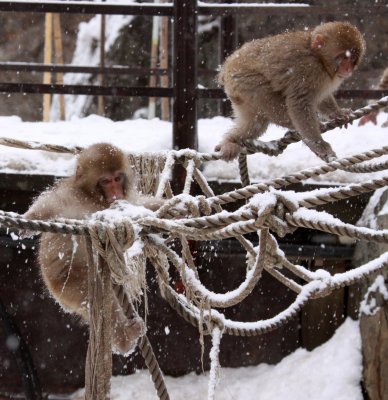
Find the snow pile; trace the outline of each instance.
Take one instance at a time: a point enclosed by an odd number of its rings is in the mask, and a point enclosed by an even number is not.
[[[45,123],[41,122],[24,122],[18,117],[0,117],[3,137],[69,146],[87,146],[93,143],[107,141],[116,145],[124,150],[132,152],[158,152],[172,149],[172,124],[158,119],[147,120],[137,119],[114,122],[107,118],[92,115],[85,118],[73,118],[69,121],[62,121]],[[18,149],[0,146],[0,171],[11,173],[48,174],[63,176],[71,174],[74,167],[74,158],[70,155]],[[253,182],[280,177],[310,167],[322,165],[323,161],[314,155],[303,143],[299,142],[291,145],[280,155],[276,157],[259,154],[249,156],[248,161],[251,178]],[[336,129],[323,135],[330,143],[340,158],[382,147],[388,145],[388,131],[379,125],[388,118],[384,112],[378,116],[379,126],[368,124],[361,128],[355,123],[347,129]],[[216,117],[215,118],[199,120],[198,126],[199,144],[199,151],[203,153],[212,153],[215,146],[221,139],[223,134],[232,126],[233,122],[230,118]],[[214,161],[206,163],[203,170],[208,180],[239,180],[237,162]],[[352,174],[341,170],[315,178],[326,183],[339,183],[362,182],[368,179],[368,174]],[[271,126],[262,139],[267,141],[283,137],[285,130],[275,126]],[[385,175],[383,171],[372,174],[374,178]]]

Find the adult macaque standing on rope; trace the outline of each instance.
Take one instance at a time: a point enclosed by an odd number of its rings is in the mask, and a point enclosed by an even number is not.
[[[377,125],[377,116],[379,112],[380,111],[372,111],[372,112],[362,117],[359,122],[359,126],[364,126],[367,122],[371,122],[375,125]],[[386,68],[383,73],[382,75],[379,83],[377,89],[382,90],[388,90],[388,68]],[[382,127],[388,127],[388,120],[382,124]],[[387,108],[386,111],[388,112]]]
[[[59,218],[83,219],[98,211],[106,209],[116,200],[123,200],[155,210],[161,205],[161,200],[139,195],[134,188],[134,174],[123,152],[119,149],[109,144],[102,143],[90,146],[79,154],[75,175],[60,181],[51,189],[41,194],[24,215],[27,219],[46,219]],[[75,312],[87,321],[89,317],[87,296],[88,292],[88,259],[84,238],[65,234],[45,233],[41,235],[39,250],[39,261],[44,281],[52,295],[66,311]],[[113,343],[116,350],[123,354],[129,352],[136,345],[137,339],[145,333],[145,326],[143,320],[139,317],[134,317],[131,321],[126,318],[118,302],[114,300],[112,312],[112,327]]]
[[[330,145],[321,136],[318,114],[344,122],[348,121],[349,110],[339,108],[332,94],[340,85],[344,79],[349,78],[365,52],[365,43],[361,34],[356,27],[346,22],[330,22],[318,26],[314,29],[287,33],[248,42],[227,58],[219,74],[219,81],[224,87],[234,109],[235,125],[216,147],[215,151],[220,151],[223,159],[228,161],[234,159],[241,150],[241,140],[257,138],[265,132],[270,122],[297,131],[306,145],[318,156],[327,162],[336,156]]]

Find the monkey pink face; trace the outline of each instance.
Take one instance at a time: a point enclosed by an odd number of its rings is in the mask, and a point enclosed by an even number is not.
[[[355,67],[357,63],[357,60],[355,56],[350,50],[345,50],[347,51],[340,53],[335,59],[337,67],[336,72],[336,73],[339,78],[343,79],[347,78],[351,76]]]
[[[125,199],[125,186],[126,177],[124,172],[117,171],[113,173],[108,173],[101,176],[98,182],[98,186],[101,190],[106,201],[110,204],[116,200]]]

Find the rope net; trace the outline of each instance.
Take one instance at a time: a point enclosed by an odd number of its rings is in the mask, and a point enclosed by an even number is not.
[[[298,193],[283,190],[287,186],[340,169],[349,173],[367,173],[387,170],[387,161],[383,158],[388,152],[388,146],[333,161],[318,167],[310,168],[276,179],[250,184],[246,162],[246,154],[259,151],[275,156],[299,138],[295,132],[288,132],[283,138],[275,142],[246,143],[246,150],[239,158],[243,188],[216,196],[201,171],[202,163],[220,158],[218,154],[202,154],[191,150],[171,151],[161,154],[127,155],[140,177],[138,184],[143,193],[153,193],[157,197],[167,197],[166,203],[152,215],[127,215],[125,201],[116,202],[111,206],[121,212],[115,220],[93,217],[87,220],[28,220],[15,213],[0,211],[0,224],[8,228],[40,232],[64,233],[87,236],[89,258],[94,258],[102,268],[94,268],[92,272],[94,282],[89,289],[91,307],[96,316],[90,324],[91,335],[86,368],[86,398],[96,400],[109,398],[111,366],[111,352],[109,322],[98,316],[98,310],[108,307],[96,293],[106,294],[109,282],[127,317],[132,318],[137,315],[133,297],[136,291],[131,284],[133,271],[144,268],[146,260],[154,267],[162,296],[180,316],[199,329],[200,335],[212,335],[211,363],[208,399],[214,399],[217,379],[219,347],[223,335],[249,336],[258,335],[279,328],[293,318],[309,300],[329,295],[333,290],[353,284],[386,268],[388,264],[388,252],[361,266],[342,273],[332,274],[321,269],[314,272],[291,262],[280,249],[276,238],[293,232],[298,228],[306,228],[354,239],[384,243],[388,243],[388,230],[379,230],[348,224],[322,211],[313,210],[316,206],[332,203],[388,186],[388,175],[362,183]],[[237,239],[248,255],[245,279],[239,286],[227,293],[217,293],[208,289],[201,281],[189,247],[189,241]],[[243,301],[257,285],[264,270],[296,294],[294,301],[277,315],[252,322],[237,321],[226,318],[217,308],[231,307]],[[147,337],[143,336],[138,343],[160,399],[170,399],[160,369]],[[8,139],[0,139],[1,145],[60,152],[78,153],[81,149],[21,142]],[[186,177],[181,194],[173,196],[169,180],[177,163],[186,169]],[[351,121],[388,104],[388,96],[351,114]],[[186,288],[184,294],[178,294],[172,284],[172,273],[175,269]],[[137,240],[143,248],[141,256],[129,259],[125,254]],[[242,200],[244,204],[231,213],[221,207]],[[194,182],[203,193],[196,196],[190,195]],[[335,124],[331,121],[322,127],[322,131],[334,128]],[[181,244],[181,252],[172,244],[178,240]],[[258,246],[254,245],[251,238],[257,235]]]

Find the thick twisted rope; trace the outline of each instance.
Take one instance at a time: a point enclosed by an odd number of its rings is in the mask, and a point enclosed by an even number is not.
[[[262,193],[268,191],[270,187],[277,189],[288,186],[292,184],[298,183],[304,180],[344,168],[388,154],[388,146],[383,146],[382,148],[372,150],[356,155],[336,160],[321,166],[305,169],[296,173],[288,175],[284,177],[270,180],[260,183],[255,184],[210,198],[207,201],[211,204],[226,204],[240,200],[244,200],[258,193]]]
[[[324,276],[318,276],[316,273],[316,279],[306,284],[293,302],[284,310],[276,316],[262,321],[250,322],[232,321],[224,318],[223,315],[212,309],[205,317],[211,320],[217,325],[223,326],[226,334],[237,336],[255,336],[263,334],[283,326],[298,314],[303,306],[311,299],[328,295],[333,290],[352,284],[387,268],[388,264],[388,251],[376,259],[362,266],[356,268],[350,271],[332,276],[328,273]],[[186,298],[179,296],[169,285],[163,288],[165,298],[174,309],[188,322],[194,326],[198,327],[203,320],[201,317],[201,311],[194,305],[188,302]]]
[[[168,400],[170,399],[165,383],[163,375],[156,357],[148,338],[146,334],[140,338],[138,345],[142,355],[145,363],[150,373],[154,387],[160,400]],[[135,313],[132,303],[129,301],[128,296],[122,285],[113,284],[113,288],[114,292],[125,314],[128,319],[132,319]]]
[[[90,328],[89,342],[85,366],[85,400],[106,400],[110,394],[110,383],[112,367],[112,334],[111,327],[112,299],[110,277],[109,271],[101,257],[98,258],[98,266],[94,260],[92,244],[89,236],[86,240],[87,245],[88,263],[89,268],[88,273],[89,324]]]
[[[273,156],[278,155],[290,144],[300,140],[299,135],[293,131],[288,131],[282,139],[267,142],[257,141],[254,144],[248,141],[243,141],[249,155],[258,152]],[[79,146],[66,146],[50,144],[43,144],[31,141],[21,141],[5,137],[0,139],[0,145],[25,149],[41,150],[51,152],[78,154],[83,148]],[[334,128],[342,126],[374,111],[384,108],[388,105],[388,95],[353,112],[349,115],[349,121],[345,123],[342,121],[334,120],[321,124],[321,132],[323,133]],[[173,150],[167,153],[170,154],[178,161],[183,162],[192,158],[196,158],[201,161],[209,161],[221,159],[220,153],[205,153],[199,154],[192,151]],[[154,156],[165,158],[166,154],[159,153]]]
[[[268,236],[268,227],[281,235],[289,231],[291,227],[305,227],[354,238],[384,243],[388,242],[388,230],[381,231],[356,227],[338,220],[329,221],[297,210],[287,198],[277,197],[276,203],[260,209],[252,203],[234,213],[222,212],[220,205],[233,201],[250,198],[255,194],[286,186],[311,177],[341,169],[353,172],[368,172],[385,170],[388,162],[365,165],[358,164],[388,153],[387,147],[329,163],[321,167],[309,169],[281,178],[250,186],[245,154],[240,155],[240,173],[247,187],[233,193],[228,200],[229,194],[215,196],[205,183],[197,165],[206,158],[194,152],[171,152],[167,157],[157,195],[169,191],[168,174],[177,160],[186,166],[187,174],[183,193],[188,194],[195,178],[210,199],[200,198],[196,204],[187,203],[187,209],[196,217],[174,221],[158,218],[138,219],[139,225],[181,238],[183,246],[183,260],[170,248],[158,241],[148,238],[148,253],[161,279],[161,288],[165,297],[180,314],[200,328],[201,332],[212,332],[216,337],[222,331],[228,334],[247,336],[262,334],[285,324],[296,315],[308,300],[328,295],[332,290],[358,281],[388,266],[388,252],[365,265],[335,276],[307,272],[301,267],[295,266],[279,254],[276,240]],[[124,219],[114,231],[101,223],[92,225],[86,221],[60,220],[47,222],[26,220],[13,213],[0,212],[0,224],[25,230],[62,233],[76,235],[86,235],[97,246],[101,263],[108,265],[99,272],[96,267],[91,275],[89,297],[92,301],[90,318],[91,334],[87,360],[86,383],[86,399],[103,400],[109,395],[111,367],[111,342],[109,324],[109,298],[110,276],[121,285],[114,284],[113,289],[127,317],[132,319],[136,312],[122,285],[129,279],[124,272],[125,263],[124,252],[134,241],[134,230]],[[242,284],[226,296],[208,291],[199,280],[191,254],[188,250],[187,238],[202,240],[237,237],[255,261]],[[229,307],[240,303],[255,287],[264,268],[273,276],[296,293],[296,300],[276,316],[262,321],[250,322],[230,321],[215,310],[202,310],[203,304],[213,307]],[[368,192],[387,185],[388,178],[384,177],[363,183],[305,196],[299,200],[299,206],[311,207]],[[138,343],[160,399],[169,399],[160,369],[148,339],[145,335]],[[168,286],[168,275],[165,264],[159,262],[162,257],[168,259],[180,273],[186,286],[188,298],[180,297]],[[69,152],[64,146],[39,145],[35,143],[0,139],[0,143],[17,147],[59,152]],[[242,235],[261,230],[258,254]],[[303,286],[282,273],[276,266],[284,267],[307,282]],[[351,115],[355,119],[373,110],[373,104]],[[290,143],[296,136],[289,132],[280,144]],[[209,214],[213,207],[219,214],[204,217],[200,217],[201,213]],[[376,105],[386,107],[388,98],[382,98]],[[330,121],[322,129],[332,129],[337,122]],[[215,356],[212,371],[214,376],[218,363]],[[214,386],[209,385],[209,397],[214,396]],[[70,152],[76,154],[82,148],[72,148]],[[212,350],[218,354],[220,341]],[[89,247],[89,260],[91,266],[93,256]],[[149,230],[144,229],[142,235],[148,235]],[[101,303],[102,293],[106,301]],[[204,331],[203,324],[209,329]]]
[[[295,143],[302,140],[297,132],[291,130],[286,132],[283,138],[267,142],[256,140],[255,141],[247,140],[243,141],[243,144],[248,154],[252,154],[260,152],[270,156],[276,156],[282,153],[290,144]],[[379,100],[357,110],[353,111],[349,114],[349,118],[347,122],[340,121],[335,119],[321,124],[321,133],[324,133],[335,128],[343,126],[372,112],[384,108],[388,105],[388,95]]]

